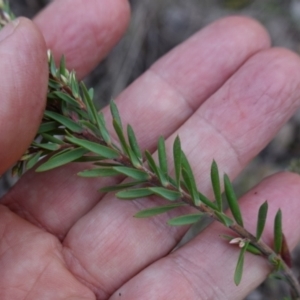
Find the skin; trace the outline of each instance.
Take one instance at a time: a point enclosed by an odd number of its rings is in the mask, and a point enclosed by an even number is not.
[[[175,211],[153,218],[139,220],[132,217],[138,210],[164,202],[154,198],[124,203],[116,199],[113,194],[100,194],[97,190],[117,179],[96,180],[79,178],[75,174],[84,167],[76,163],[44,173],[27,172],[0,203],[0,298],[4,300],[47,299],[65,300],[140,299],[152,300],[167,299],[242,299],[265,279],[270,269],[263,258],[246,255],[244,276],[239,287],[234,286],[233,274],[239,250],[217,236],[228,233],[219,223],[211,225],[193,240],[175,251],[171,252],[187,231],[187,227],[174,228],[166,225],[167,219],[192,210]],[[234,179],[255,155],[266,145],[300,105],[300,61],[297,55],[285,49],[271,48],[268,34],[256,21],[243,17],[229,17],[211,24],[174,49],[158,61],[118,97],[116,101],[125,124],[132,124],[142,148],[154,151],[159,135],[165,135],[171,158],[171,145],[176,135],[180,135],[183,147],[191,162],[201,191],[210,197],[209,168],[213,158],[218,162],[220,170]],[[129,21],[129,4],[124,0],[90,0],[88,6],[84,0],[56,0],[32,21],[22,18],[17,25],[10,25],[0,33],[0,88],[1,92],[0,113],[0,145],[0,172],[4,173],[28,147],[35,134],[43,113],[47,83],[47,66],[46,49],[51,48],[58,59],[63,52],[68,60],[68,68],[76,70],[80,79],[89,73],[120,39]],[[258,207],[267,199],[269,203],[269,215],[263,239],[272,246],[272,221],[278,208],[283,211],[283,228],[290,248],[295,247],[300,237],[299,230],[295,230],[300,216],[299,200],[300,179],[297,174],[279,173],[264,180],[240,199],[245,226],[254,233]],[[104,109],[105,118],[110,119],[108,109]]]

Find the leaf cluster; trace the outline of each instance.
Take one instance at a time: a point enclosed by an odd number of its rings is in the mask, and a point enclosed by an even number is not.
[[[103,112],[97,112],[93,102],[94,90],[87,88],[83,82],[78,82],[75,72],[67,70],[64,56],[57,67],[53,55],[48,51],[49,75],[46,111],[41,124],[34,140],[31,145],[14,167],[13,174],[21,175],[24,171],[34,167],[37,172],[47,171],[74,162],[90,162],[91,167],[78,173],[82,177],[97,177],[120,176],[129,178],[126,182],[102,188],[103,192],[116,192],[116,196],[123,200],[131,200],[154,196],[163,198],[168,202],[164,205],[148,208],[138,212],[134,217],[141,218],[152,217],[185,206],[190,206],[194,208],[195,212],[170,219],[167,224],[174,226],[190,225],[200,221],[203,215],[207,215],[235,232],[239,236],[225,236],[232,243],[238,243],[241,249],[237,262],[234,278],[235,284],[239,284],[242,278],[245,253],[249,252],[267,257],[277,270],[282,270],[291,265],[290,254],[282,230],[282,218],[281,209],[277,212],[274,222],[274,249],[269,248],[261,239],[265,227],[268,209],[267,201],[259,207],[257,219],[256,234],[252,235],[244,227],[242,212],[231,181],[226,173],[221,177],[216,161],[212,161],[210,176],[214,199],[209,199],[198,190],[192,167],[186,155],[182,150],[180,138],[176,137],[172,146],[172,159],[174,166],[174,174],[170,174],[168,166],[168,160],[166,143],[164,137],[160,137],[157,144],[157,157],[148,151],[142,151],[138,143],[134,130],[130,125],[124,126],[117,107],[113,100],[110,104],[110,110],[112,117],[112,124],[118,140],[114,140],[107,127]],[[7,4],[0,0],[0,27],[5,25],[9,20],[14,18]],[[230,214],[224,212],[224,202],[228,206]],[[224,186],[224,195],[222,192]]]
[[[17,173],[22,173],[26,169],[34,167],[42,158],[47,157],[35,170],[39,172],[50,170],[72,162],[92,162],[92,167],[77,173],[82,177],[97,177],[120,176],[129,177],[128,182],[102,188],[104,192],[115,191],[118,198],[125,200],[131,200],[154,196],[165,198],[169,203],[164,205],[148,208],[137,213],[135,217],[142,218],[155,216],[186,205],[194,207],[198,212],[179,216],[169,220],[168,224],[174,226],[190,225],[200,221],[204,213],[238,233],[237,228],[244,228],[244,223],[239,203],[230,180],[227,174],[223,175],[224,196],[222,193],[222,185],[217,163],[213,161],[211,167],[211,182],[215,200],[210,200],[198,190],[194,173],[186,155],[182,150],[180,138],[176,137],[173,143],[172,149],[174,169],[174,177],[169,173],[165,137],[160,137],[157,144],[157,159],[147,150],[143,152],[139,146],[134,130],[129,124],[125,131],[117,106],[113,100],[110,104],[110,110],[112,117],[112,124],[118,141],[114,141],[106,125],[106,121],[102,112],[98,112],[93,103],[93,90],[78,82],[74,71],[69,72],[66,68],[65,59],[61,59],[60,64],[57,68],[52,55],[49,51],[49,84],[46,110],[35,140],[16,166]],[[242,276],[244,256],[247,251],[257,254],[263,254],[258,245],[264,230],[268,208],[267,201],[261,205],[258,213],[256,235],[243,236],[243,244],[237,264],[235,275],[235,283],[239,284]],[[282,255],[282,249],[289,253],[284,242],[281,225],[281,210],[276,215],[274,226],[274,253]],[[224,211],[224,199],[226,201],[232,216],[227,215]],[[279,270],[277,256],[272,262]]]

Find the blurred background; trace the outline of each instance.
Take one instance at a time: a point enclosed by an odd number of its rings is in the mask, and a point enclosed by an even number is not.
[[[250,16],[258,20],[268,29],[274,45],[288,48],[298,53],[300,52],[300,0],[130,0],[132,8],[132,15],[131,22],[126,34],[110,54],[85,80],[88,86],[94,86],[98,108],[105,106],[111,98],[116,96],[151,65],[154,61],[209,23],[225,16],[236,14]],[[300,156],[300,111],[281,130],[275,138],[248,167],[235,182],[238,193],[242,194],[265,177],[277,171],[287,169],[292,159]],[[245,299],[250,300],[283,299],[286,287],[277,280],[269,279]],[[10,2],[13,10],[17,16],[21,15],[31,17],[48,4],[51,0],[11,0]],[[15,181],[7,173],[0,181],[0,195],[4,194]],[[294,252],[296,273],[300,268],[300,249]],[[192,235],[200,229],[193,228]]]

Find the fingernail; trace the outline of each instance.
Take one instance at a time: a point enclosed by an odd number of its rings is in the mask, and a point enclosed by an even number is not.
[[[11,35],[14,31],[16,27],[17,27],[19,23],[19,19],[15,19],[15,20],[7,24],[0,32],[0,42],[1,42]]]

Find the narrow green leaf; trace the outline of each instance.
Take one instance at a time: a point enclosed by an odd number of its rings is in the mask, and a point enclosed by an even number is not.
[[[89,121],[84,120],[80,120],[79,123],[82,126],[86,128],[91,130],[91,131],[99,136],[100,131],[99,131],[98,127]]]
[[[107,159],[102,156],[97,156],[91,155],[89,156],[83,156],[78,159],[77,159],[73,162],[96,162],[95,164],[100,161],[105,159]]]
[[[233,225],[234,221],[230,218],[224,213],[223,212],[215,211],[216,216],[219,218],[220,222],[224,224],[227,228],[228,227],[232,225]]]
[[[164,174],[168,174],[168,165],[166,152],[165,141],[164,137],[161,136],[159,139],[158,144],[158,152],[159,162],[160,168]]]
[[[252,254],[257,255],[262,255],[262,252],[257,248],[253,245],[249,243],[249,244],[246,251]]]
[[[142,165],[140,161],[137,157],[136,155],[131,148],[128,147],[128,155],[130,159],[131,162],[135,168],[140,168]]]
[[[186,170],[184,169],[181,170],[182,174],[183,181],[185,185],[185,186],[187,189],[190,195],[193,196],[192,194],[193,192],[192,184],[189,176]]]
[[[59,90],[62,86],[62,84],[52,79],[49,79],[48,82],[48,86],[50,89]]]
[[[202,215],[201,213],[195,213],[197,214],[192,214],[184,215],[170,219],[167,223],[172,226],[180,226],[193,224],[197,222],[201,219]]]
[[[68,118],[64,116],[54,112],[50,111],[45,111],[44,114],[45,116],[54,120],[61,124],[73,132],[81,132],[82,130],[81,126],[74,122]]]
[[[130,189],[121,191],[117,193],[116,194],[117,197],[121,199],[128,200],[134,199],[141,198],[153,195],[153,192],[151,191],[147,188],[133,188],[135,189]]]
[[[184,181],[186,184],[192,197],[195,204],[196,205],[200,205],[199,193],[197,189],[195,178],[191,167],[185,154],[182,151],[182,173]]]
[[[44,139],[49,142],[57,144],[63,144],[65,143],[61,140],[49,134],[44,133],[40,135],[44,138],[42,139]]]
[[[124,136],[123,131],[118,122],[116,119],[113,119],[113,126],[118,137],[122,148],[124,153],[128,155],[129,152],[127,143]]]
[[[62,150],[55,152],[57,153],[53,153],[51,156],[51,159],[55,158],[55,157],[67,152],[71,151],[73,149],[67,148]]]
[[[49,58],[49,64],[50,72],[55,78],[57,71],[57,70],[54,59],[52,53],[50,53]]]
[[[139,146],[134,132],[131,126],[128,123],[127,130],[128,140],[131,148],[132,150],[140,161],[142,161],[142,153]]]
[[[177,186],[176,182],[170,175],[166,174],[165,177],[166,175],[166,179],[171,185],[176,186]]]
[[[249,242],[246,242],[245,246],[241,249],[238,260],[235,271],[234,277],[234,281],[237,286],[240,284],[242,278],[244,262],[245,251],[247,250]]]
[[[268,204],[266,200],[260,207],[259,210],[257,223],[256,232],[256,239],[258,240],[260,239],[264,229],[266,221],[267,214],[268,208]]]
[[[66,66],[65,57],[63,54],[60,61],[60,66],[59,70],[60,74],[61,74],[66,77],[67,75],[66,70]]]
[[[211,208],[214,210],[217,210],[217,206],[205,196],[202,193],[198,192],[199,198],[202,203]]]
[[[57,144],[49,143],[37,143],[33,142],[32,145],[34,146],[45,150],[54,151],[58,150],[61,147]]]
[[[67,103],[64,101],[60,101],[60,107],[61,111],[60,115],[68,116],[69,118],[68,114],[69,116],[69,109]]]
[[[153,158],[149,151],[146,150],[145,153],[146,158],[149,166],[150,168],[155,174],[158,178],[162,184],[163,186],[167,186],[169,182],[167,180],[164,174],[163,173],[156,164],[156,163]]]
[[[84,140],[73,137],[66,137],[66,139],[70,142],[74,144],[82,147],[94,153],[109,159],[114,159],[119,157],[119,153],[116,151],[112,149],[102,145],[98,144],[94,142]]]
[[[136,180],[145,180],[149,179],[149,175],[145,172],[141,170],[137,170],[129,167],[125,167],[121,166],[122,167],[114,167],[114,169],[120,173],[121,173]]]
[[[168,200],[173,201],[180,199],[181,195],[178,191],[174,191],[166,189],[167,188],[157,187],[150,187],[149,190],[150,190],[155,194],[164,198]]]
[[[274,249],[276,253],[280,254],[281,252],[283,238],[282,229],[282,213],[280,209],[279,209],[275,217],[274,224]]]
[[[109,133],[106,127],[106,124],[103,113],[101,112],[99,112],[97,116],[97,120],[99,128],[100,131],[103,139],[107,144],[111,144],[111,141]]]
[[[97,162],[96,162],[93,164],[98,166],[105,167],[117,167],[121,165],[118,163],[109,162],[103,161],[99,161]]]
[[[133,181],[128,183],[115,185],[106,187],[100,189],[101,192],[109,192],[123,190],[127,188],[139,185],[145,183],[145,181]]]
[[[79,97],[79,88],[75,73],[75,71],[71,71],[69,75],[69,79],[71,87],[72,92],[75,98]]]
[[[53,92],[48,94],[47,97],[52,99],[57,99],[57,98],[64,101],[69,104],[73,106],[78,107],[78,102],[73,98],[69,95],[65,93],[59,91],[55,91]]]
[[[28,170],[32,168],[39,160],[42,154],[42,151],[40,151],[38,152],[29,159],[26,164],[26,167]]]
[[[221,190],[219,174],[218,167],[215,161],[213,159],[213,162],[211,166],[211,180],[214,193],[217,205],[219,211],[222,212],[223,208],[222,207],[222,201]]]
[[[158,169],[154,160],[150,152],[146,150],[145,152],[145,156],[148,164],[151,170],[157,175],[157,169]]]
[[[87,89],[84,83],[82,81],[80,85],[80,86],[83,93],[83,99],[86,105],[90,119],[95,125],[97,122],[97,116],[98,114],[93,102]]]
[[[54,121],[49,121],[51,122],[44,122],[41,124],[37,133],[39,134],[48,132],[54,130],[58,127],[58,123]]]
[[[91,87],[88,91],[91,101],[92,100],[94,99],[94,89],[92,88]]]
[[[168,205],[155,207],[147,209],[140,211],[134,215],[134,217],[139,218],[146,218],[158,215],[158,214],[162,214],[178,207],[183,206],[183,204],[179,203],[175,203],[177,204],[170,204]]]
[[[192,173],[188,173],[188,171],[187,170],[183,168],[181,172],[182,172],[182,174],[183,180],[192,198],[195,205],[199,205],[200,204],[200,200],[198,191],[197,191],[195,186],[194,183],[194,178]]]
[[[234,191],[230,180],[227,174],[225,174],[224,177],[224,182],[225,192],[228,204],[234,218],[239,225],[243,227],[243,222],[241,213],[238,202],[237,198]]]
[[[50,157],[46,162],[39,166],[36,170],[37,172],[41,172],[56,168],[71,162],[81,157],[88,152],[86,151],[88,150],[81,148],[78,148],[67,151],[65,151],[62,153],[57,154],[55,157]]]
[[[110,105],[110,107],[111,113],[113,117],[119,125],[122,130],[123,130],[121,119],[119,113],[117,106],[114,101],[115,100],[111,100]]]
[[[181,171],[181,165],[182,153],[180,140],[178,135],[174,141],[173,148],[173,155],[175,170],[175,175],[177,187],[181,186],[180,185]]]
[[[120,175],[120,173],[112,168],[113,167],[104,167],[100,168],[97,168],[86,170],[83,171],[78,173],[77,175],[81,177],[107,177]]]

